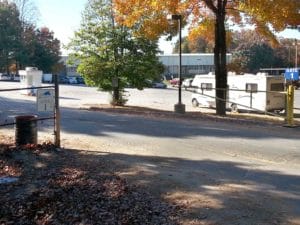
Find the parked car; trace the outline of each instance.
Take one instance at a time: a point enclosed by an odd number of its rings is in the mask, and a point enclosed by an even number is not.
[[[182,85],[186,90],[188,87],[192,87],[193,78],[189,78],[185,79],[182,83]]]
[[[59,83],[64,84],[68,84],[69,83],[69,79],[66,77],[60,77],[59,79]]]
[[[10,76],[9,76],[6,74],[4,74],[0,73],[0,80],[10,80]]]
[[[69,83],[70,84],[77,84],[78,82],[77,83],[77,78],[75,77],[68,77]]]
[[[153,88],[167,88],[167,85],[165,83],[159,82],[153,82],[152,85]]]
[[[77,83],[80,84],[85,84],[84,78],[82,77],[76,77]]]
[[[178,86],[179,84],[179,78],[172,78],[174,79],[170,80],[170,84],[174,87],[174,86]]]

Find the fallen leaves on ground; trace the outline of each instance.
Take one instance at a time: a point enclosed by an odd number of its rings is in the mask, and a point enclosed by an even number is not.
[[[130,225],[141,224],[145,225],[150,224],[177,224],[175,215],[178,207],[162,201],[136,186],[130,186],[125,179],[121,178],[110,171],[104,169],[109,165],[104,165],[100,162],[94,163],[73,158],[68,154],[68,150],[62,150],[58,151],[51,143],[45,143],[41,145],[29,145],[17,147],[7,144],[0,145],[0,176],[16,176],[20,178],[17,182],[5,184],[0,184],[0,225],[17,224],[35,224],[39,225],[54,224],[80,224],[84,225],[97,224],[109,225],[126,224]]]

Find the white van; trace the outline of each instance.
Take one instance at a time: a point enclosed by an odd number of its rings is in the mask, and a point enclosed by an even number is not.
[[[270,76],[265,73],[237,75],[233,73],[228,73],[228,87],[226,108],[232,108],[232,111],[238,111],[239,109],[243,109],[257,111],[268,111],[281,110],[285,109],[285,99],[284,86],[285,81],[283,76]],[[196,75],[193,81],[192,85],[196,87],[196,93],[192,94],[192,102],[193,106],[214,107],[216,106],[215,99],[215,75],[211,73],[207,75]]]

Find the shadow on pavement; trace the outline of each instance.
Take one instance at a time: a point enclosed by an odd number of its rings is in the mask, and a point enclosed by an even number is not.
[[[85,134],[95,136],[107,136],[111,133],[135,134],[153,137],[158,137],[181,138],[198,136],[217,137],[227,137],[231,138],[236,137],[252,139],[268,139],[275,138],[294,139],[298,140],[300,131],[300,126],[291,130],[288,128],[283,128],[281,124],[271,123],[260,121],[243,120],[234,118],[223,118],[212,116],[208,116],[199,112],[190,113],[185,115],[179,115],[172,112],[166,112],[159,110],[148,109],[141,107],[127,107],[128,114],[118,113],[119,109],[109,109],[105,112],[81,110],[70,108],[61,108],[61,116],[62,132],[73,134]],[[34,114],[40,116],[50,115],[47,113],[38,113],[36,107],[36,103],[31,101],[21,100],[14,100],[5,98],[1,98],[0,104],[4,102],[4,107],[1,107],[0,124],[13,121],[15,115]],[[53,122],[49,121],[48,123],[44,122],[41,126],[47,128],[53,126]]]

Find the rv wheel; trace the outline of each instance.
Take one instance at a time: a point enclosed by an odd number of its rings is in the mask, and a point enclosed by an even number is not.
[[[199,105],[198,101],[196,99],[192,99],[192,103],[193,107],[198,107]]]
[[[238,112],[238,108],[237,104],[232,104],[231,107],[231,112],[237,113]]]

